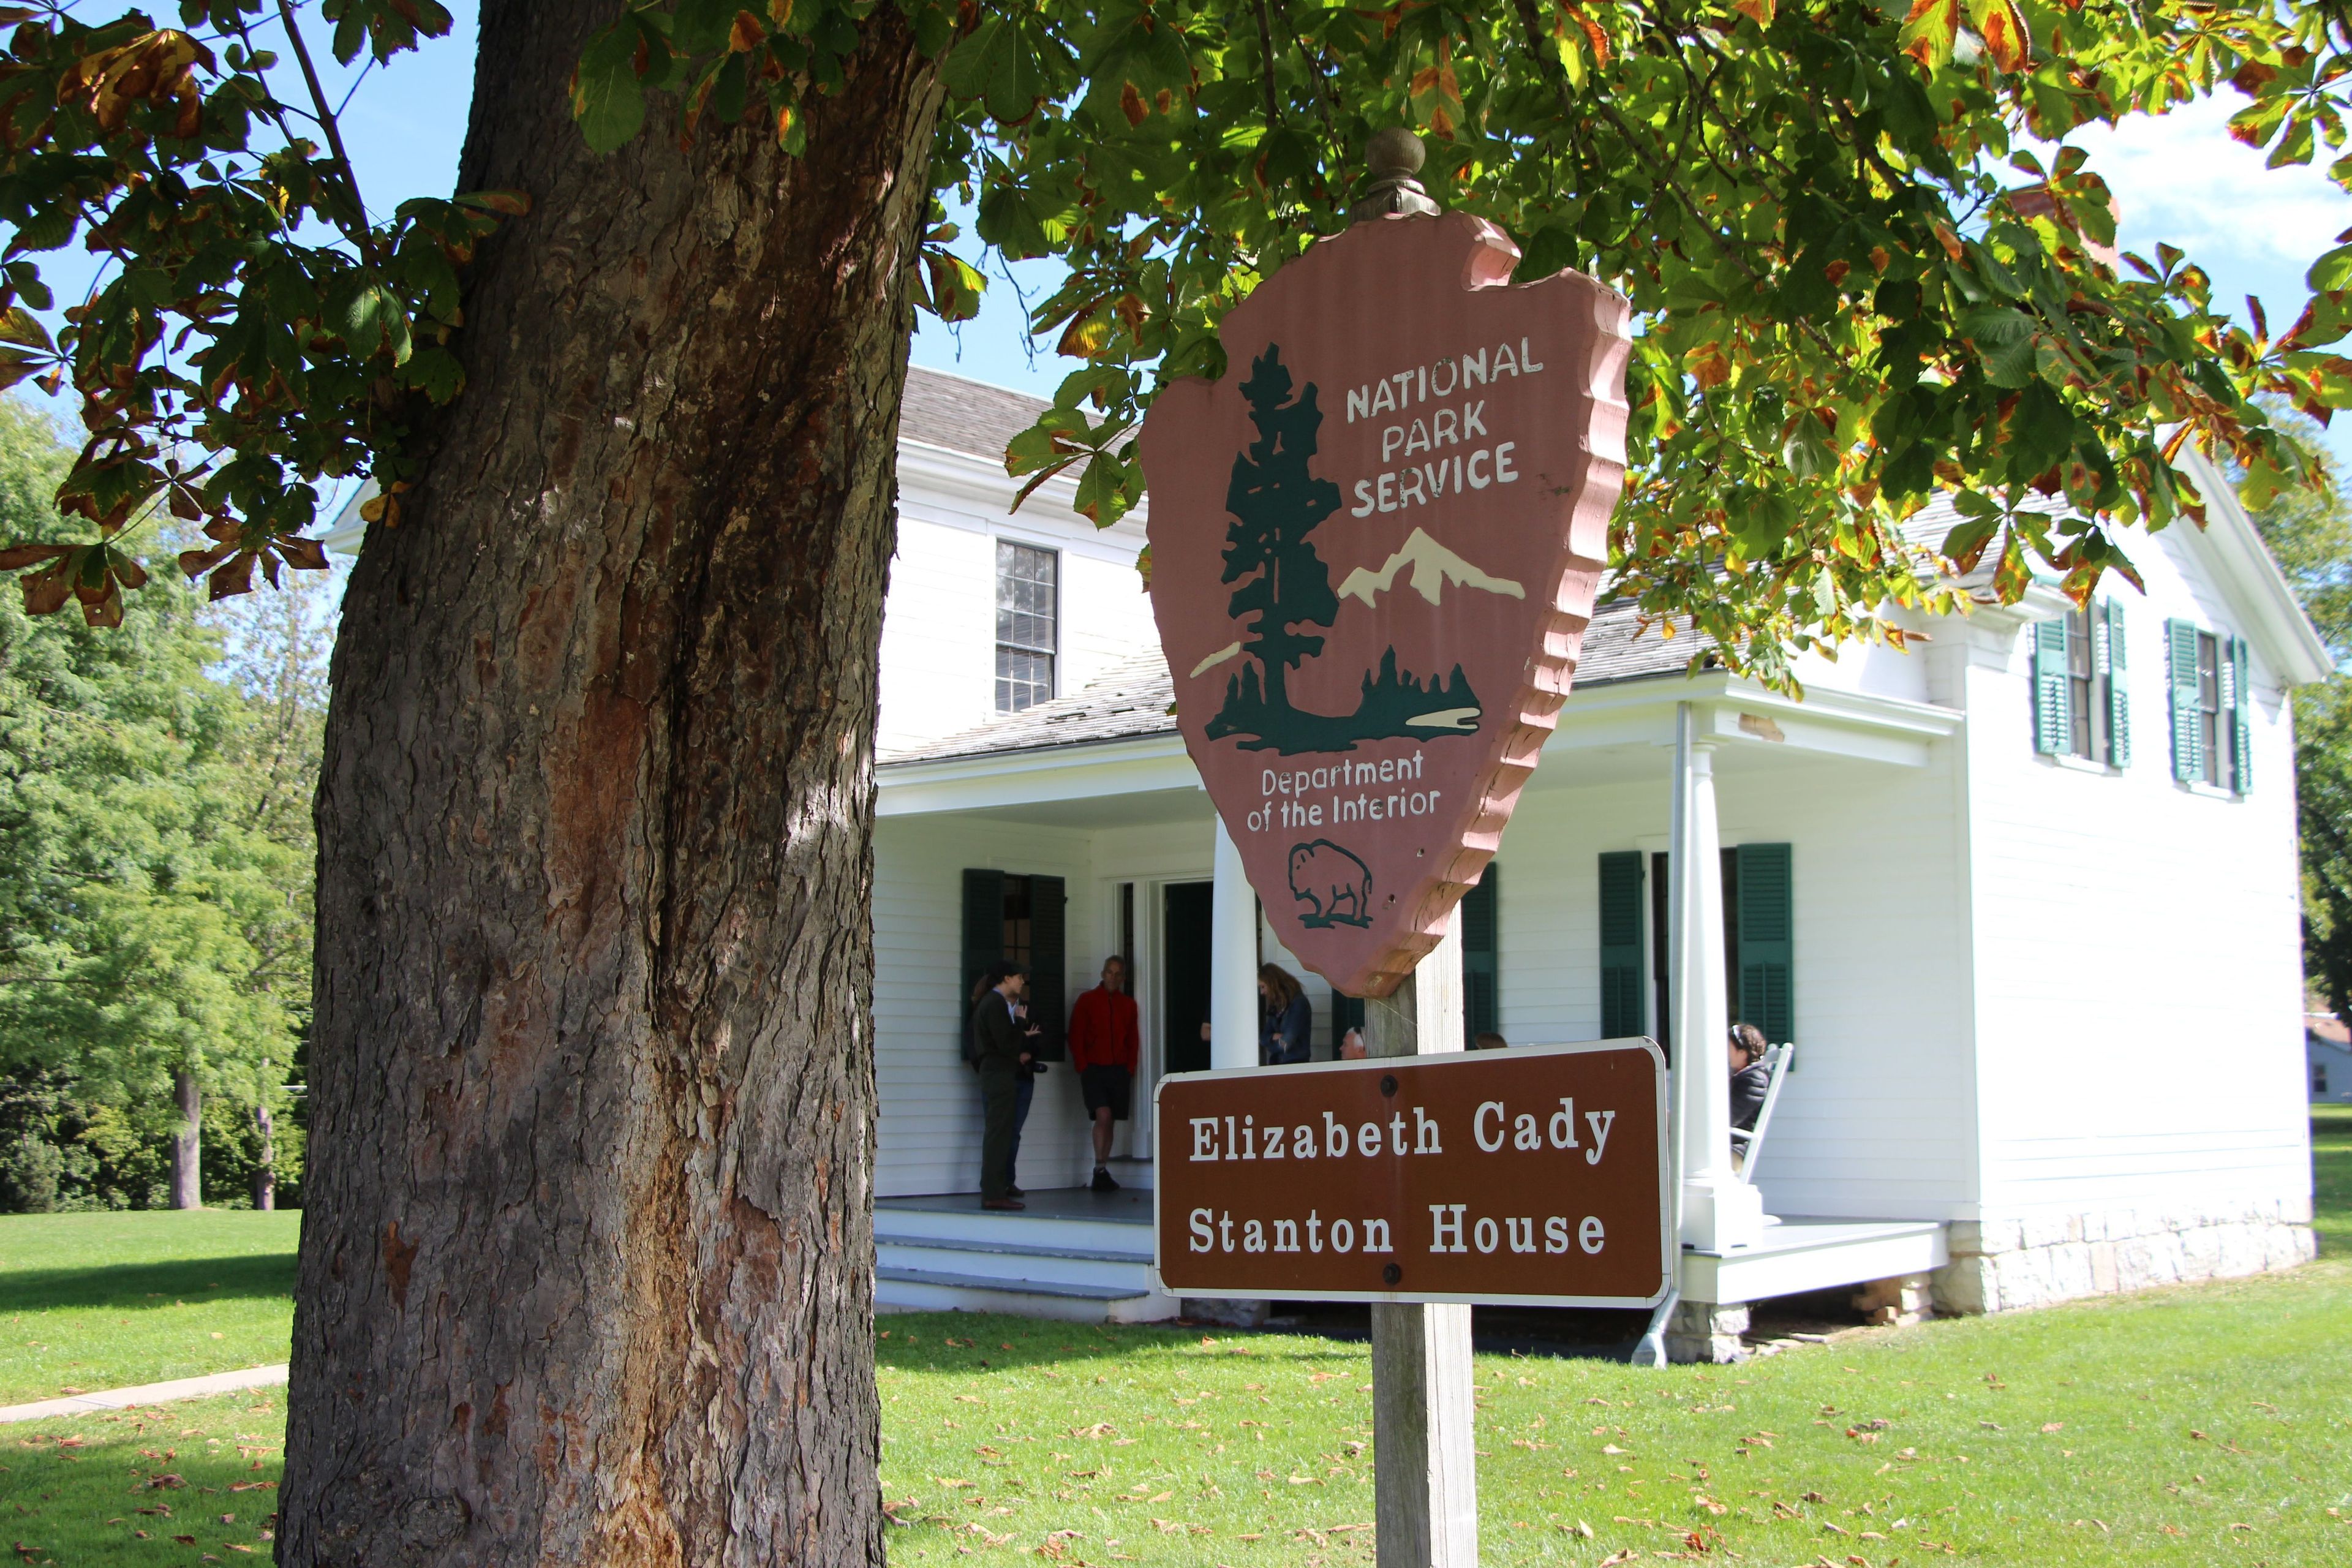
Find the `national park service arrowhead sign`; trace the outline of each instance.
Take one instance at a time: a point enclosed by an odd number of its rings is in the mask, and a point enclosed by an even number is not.
[[[1220,332],[1230,367],[1222,381],[1180,380],[1159,393],[1139,437],[1150,503],[1151,594],[1186,742],[1279,936],[1298,958],[1348,994],[1385,995],[1440,939],[1452,909],[1486,864],[1568,692],[1606,556],[1606,525],[1623,482],[1629,306],[1622,297],[1574,271],[1513,287],[1517,249],[1499,228],[1464,214],[1364,220],[1286,267],[1228,316]]]

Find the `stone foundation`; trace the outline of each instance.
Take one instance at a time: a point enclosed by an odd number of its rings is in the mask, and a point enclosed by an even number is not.
[[[1192,1322],[1244,1329],[1262,1329],[1270,1315],[1271,1302],[1267,1300],[1181,1298],[1177,1316]]]
[[[1931,1274],[1922,1272],[1866,1282],[1857,1289],[1852,1299],[1853,1307],[1863,1313],[1866,1323],[1880,1326],[1915,1325],[1934,1314]]]
[[[1744,1304],[1728,1306],[1685,1300],[1676,1302],[1670,1314],[1663,1335],[1668,1362],[1678,1363],[1731,1364],[1748,1360],[1748,1352],[1741,1339],[1750,1325],[1749,1308]]]
[[[2297,1266],[2316,1255],[2308,1203],[2276,1200],[2196,1209],[2121,1209],[1951,1224],[1948,1239],[1950,1262],[1932,1276],[1935,1307],[1948,1313],[1980,1313],[2022,1310],[2088,1296],[2122,1293],[2156,1286],[2238,1277]]]

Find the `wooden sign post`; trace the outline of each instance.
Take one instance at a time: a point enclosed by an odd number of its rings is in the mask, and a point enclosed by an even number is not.
[[[1657,1301],[1671,1256],[1664,1229],[1663,1064],[1646,1043],[1462,1057],[1461,959],[1454,907],[1483,873],[1567,696],[1607,555],[1607,522],[1623,484],[1630,307],[1622,296],[1574,271],[1514,282],[1521,254],[1503,229],[1465,214],[1442,214],[1414,180],[1425,152],[1410,132],[1374,137],[1371,185],[1351,227],[1288,262],[1225,317],[1219,332],[1230,369],[1221,380],[1179,379],[1159,391],[1138,441],[1150,496],[1151,594],[1187,748],[1220,815],[1219,857],[1237,856],[1283,945],[1341,992],[1366,999],[1370,1062],[1167,1078],[1160,1089],[1157,1256],[1163,1289],[1197,1296],[1320,1296],[1373,1302],[1378,1554],[1381,1568],[1475,1568],[1476,1540],[1469,1301]],[[1597,1086],[1621,1115],[1611,1176],[1577,1123],[1575,1083]],[[1213,1008],[1217,1060],[1245,1052],[1246,1000],[1228,995]],[[1505,1143],[1485,1135],[1516,1092],[1523,1105]],[[1500,1179],[1496,1213],[1471,1212],[1483,1184]],[[1474,1079],[1496,1097],[1453,1104]],[[1254,922],[1218,940],[1255,943]]]
[[[1374,1394],[1376,1552],[1379,1568],[1475,1568],[1478,1563],[1471,1307],[1465,1303],[1375,1303],[1370,1305]],[[1462,945],[1458,909],[1439,944],[1389,996],[1366,1002],[1367,1058],[1379,1059],[1462,1051]]]
[[[1156,1090],[1155,1267],[1160,1289],[1178,1296],[1369,1300],[1372,1313],[1378,1550],[1381,1568],[1473,1568],[1477,1557],[1469,1303],[1649,1307],[1665,1298],[1672,1262],[1663,1057],[1646,1039],[1466,1053],[1461,1049],[1459,935],[1452,931],[1388,997],[1368,1005],[1368,1060],[1169,1076]]]

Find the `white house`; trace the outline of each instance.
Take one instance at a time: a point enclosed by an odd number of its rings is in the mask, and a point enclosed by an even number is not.
[[[2314,1103],[2352,1103],[2352,1029],[2331,1014],[2312,1014],[2306,1017],[2306,1059],[2310,1100]]]
[[[1726,973],[1733,1013],[1800,1047],[1753,1180],[1776,1223],[1748,1244],[1685,1247],[1684,1351],[1724,1353],[1745,1301],[1801,1289],[1907,1279],[1946,1310],[1979,1311],[2289,1265],[2312,1256],[2289,690],[2327,674],[2327,658],[2233,498],[2200,463],[2212,521],[2138,542],[2146,595],[2113,578],[2086,613],[2042,587],[2020,605],[1923,625],[1924,645],[1808,660],[1801,701],[1716,669],[1689,674],[1690,641],[1643,634],[1625,605],[1597,612],[1570,699],[1486,880],[1463,907],[1468,1020],[1523,1044],[1650,1034],[1668,1047],[1665,878],[1671,802],[1714,795]],[[876,884],[879,1292],[886,1306],[976,1305],[1099,1319],[1168,1315],[1148,1276],[1149,1084],[1160,1072],[1206,1066],[1213,921],[1253,910],[1172,721],[1170,683],[1137,570],[1141,518],[1097,532],[1053,485],[1014,514],[1000,454],[1038,405],[1001,390],[918,369],[904,411],[899,538],[884,629]],[[1034,964],[1040,1015],[1058,1015],[1111,952],[1130,955],[1143,1018],[1145,1064],[1117,1195],[1076,1192],[1092,1165],[1070,1073],[1043,1079],[1019,1157],[1028,1214],[978,1213],[979,1102],[958,1049],[971,974],[1002,954]],[[1311,976],[1319,1054],[1329,1054],[1334,1000]],[[1685,714],[1695,743],[1679,765],[1674,738]],[[1259,925],[1263,955],[1289,962]]]

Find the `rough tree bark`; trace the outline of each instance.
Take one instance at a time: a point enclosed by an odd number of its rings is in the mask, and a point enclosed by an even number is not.
[[[173,1082],[176,1118],[173,1132],[170,1175],[172,1208],[179,1211],[201,1208],[201,1091],[194,1069],[184,1067],[175,1070]]]
[[[710,129],[686,152],[659,116],[619,155],[593,156],[566,118],[566,79],[609,0],[488,0],[460,188],[521,187],[536,205],[477,260],[459,346],[470,375],[393,529],[373,529],[345,599],[317,816],[320,873],[311,1121],[278,1559],[291,1564],[879,1563],[878,1420],[871,1363],[871,732],[913,260],[940,88],[894,7],[877,9],[843,89],[808,100],[806,158],[782,156],[770,122]]]

